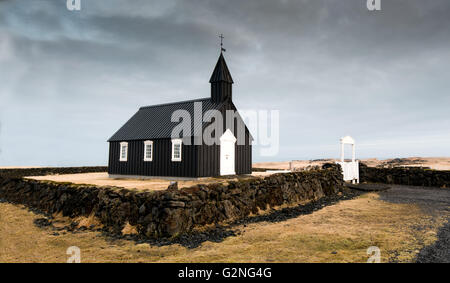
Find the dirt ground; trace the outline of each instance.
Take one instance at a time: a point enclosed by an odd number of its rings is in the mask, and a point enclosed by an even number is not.
[[[137,244],[133,241],[112,239],[94,231],[62,232],[56,233],[48,227],[38,228],[33,222],[42,216],[30,211],[23,207],[6,203],[0,203],[0,262],[67,262],[66,250],[74,245],[81,249],[81,262],[366,262],[368,258],[367,249],[372,246],[379,247],[381,254],[381,262],[413,262],[424,247],[435,243],[439,231],[450,217],[450,190],[400,186],[395,186],[388,191],[376,193],[367,193],[353,199],[341,201],[336,204],[327,206],[310,214],[300,216],[279,222],[260,222],[234,227],[237,236],[231,236],[218,243],[207,241],[195,248],[188,248],[175,244],[160,247],[147,244]]]
[[[408,166],[429,167],[436,170],[450,170],[450,158],[446,157],[411,157],[407,158],[397,158],[380,160],[375,158],[365,159],[359,160],[369,166],[373,167],[380,166]],[[335,162],[339,160],[335,159],[322,159],[320,160],[295,160],[291,161],[293,168],[305,168],[309,166],[320,166],[327,162]],[[289,169],[289,161],[284,161],[282,162],[268,162],[254,163],[253,166],[255,168],[260,168],[283,169]]]
[[[48,180],[58,182],[69,182],[77,184],[89,184],[101,186],[116,186],[130,189],[147,190],[165,190],[170,185],[171,181],[162,179],[136,179],[114,178],[109,178],[107,172],[103,172],[99,173],[70,174],[39,176],[25,177],[29,179],[42,180]],[[197,180],[177,181],[179,188],[192,186],[196,184],[222,183],[227,182],[230,180],[238,180],[235,178],[228,179],[222,178],[201,178]],[[244,179],[245,177],[239,177]]]
[[[31,176],[25,178],[39,180],[46,180],[58,182],[69,182],[77,184],[88,184],[102,186],[113,186],[141,190],[166,190],[172,181],[163,179],[138,179],[116,178],[109,178],[107,172],[101,172],[99,173],[91,173],[69,174],[38,176]],[[176,180],[179,188],[192,186],[198,184],[221,183],[225,183],[231,180],[236,180],[246,178],[267,176],[273,174],[273,172],[255,172],[250,176],[244,175],[242,176],[226,178],[200,178],[196,180]]]

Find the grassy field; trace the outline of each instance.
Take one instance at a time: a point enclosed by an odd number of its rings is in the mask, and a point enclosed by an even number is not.
[[[197,248],[189,249],[177,244],[161,247],[139,244],[125,240],[112,240],[103,236],[97,232],[87,231],[74,233],[66,232],[56,235],[51,229],[36,227],[33,223],[34,219],[41,217],[20,206],[0,202],[0,262],[67,262],[66,249],[73,245],[81,248],[81,262],[367,262],[367,247],[374,246],[381,248],[381,262],[395,261],[412,262],[420,249],[436,240],[436,233],[445,218],[428,215],[418,206],[411,204],[399,204],[382,201],[376,193],[370,193],[351,200],[342,201],[337,204],[326,207],[313,213],[277,223],[263,222],[237,227],[241,234],[237,236],[227,238],[221,243],[206,242]],[[59,218],[63,223],[68,219]]]

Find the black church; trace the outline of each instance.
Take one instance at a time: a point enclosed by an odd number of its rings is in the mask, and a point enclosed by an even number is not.
[[[109,157],[108,172],[110,177],[170,177],[193,178],[228,175],[251,174],[252,158],[252,137],[246,125],[237,111],[232,99],[232,87],[233,81],[222,52],[221,53],[210,80],[211,88],[211,96],[207,98],[141,107],[138,112],[127,121],[109,140]],[[181,131],[178,136],[174,136],[174,132],[180,125],[181,119],[175,122],[172,114],[176,111],[189,115],[181,122],[188,123],[188,130]],[[209,131],[214,143],[204,140],[205,131]],[[211,130],[213,122],[223,125]],[[223,118],[219,120],[214,114],[220,113]],[[199,115],[203,117],[200,121],[194,117]]]

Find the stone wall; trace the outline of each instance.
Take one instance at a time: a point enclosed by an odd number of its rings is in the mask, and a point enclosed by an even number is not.
[[[360,163],[360,182],[384,183],[391,184],[434,187],[449,188],[450,186],[450,171],[446,171],[426,169],[418,167],[399,167],[385,168],[369,167],[362,163]]]
[[[192,187],[179,189],[172,188],[162,191],[145,192],[109,187],[100,187],[15,178],[0,177],[0,197],[11,202],[24,204],[51,213],[62,212],[64,216],[75,217],[75,216],[95,214],[105,226],[113,232],[120,232],[127,222],[136,227],[140,234],[151,238],[173,236],[190,231],[194,228],[225,221],[239,219],[269,208],[287,204],[296,204],[303,201],[315,200],[325,196],[336,194],[344,190],[342,174],[339,167],[335,165],[326,165],[324,169],[300,172],[277,174],[262,178],[255,178],[236,181],[231,181],[227,184],[219,184],[197,185]]]
[[[29,168],[18,168],[4,169],[0,169],[0,177],[9,178],[31,176],[42,176],[56,174],[71,174],[82,173],[103,172],[107,172],[107,167],[103,166],[92,166],[90,167],[51,167]]]

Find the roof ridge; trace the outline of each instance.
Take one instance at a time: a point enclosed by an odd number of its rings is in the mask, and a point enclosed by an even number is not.
[[[143,109],[155,107],[166,106],[170,105],[186,103],[199,101],[204,100],[208,100],[212,99],[209,97],[204,98],[194,99],[190,100],[182,101],[167,103],[158,104],[154,105],[143,106],[138,109]]]

